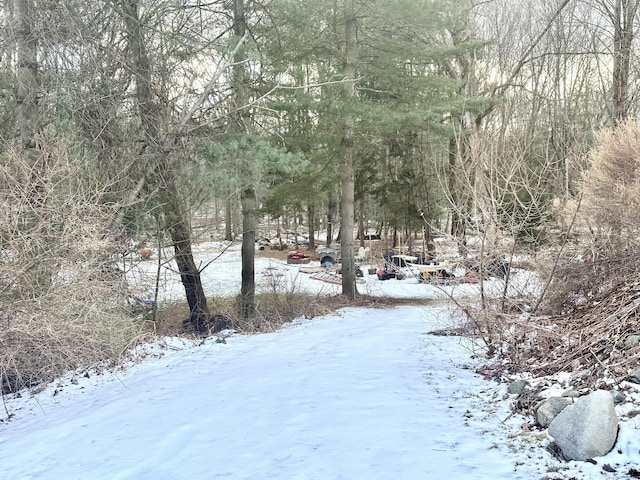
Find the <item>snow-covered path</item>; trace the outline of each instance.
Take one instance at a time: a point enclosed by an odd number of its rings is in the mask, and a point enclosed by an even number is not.
[[[209,340],[199,347],[173,342],[114,378],[107,374],[64,383],[55,397],[47,390],[32,398],[15,399],[8,403],[17,418],[0,426],[0,477],[8,479],[247,479],[492,479],[535,478],[530,470],[515,470],[515,458],[507,454],[497,426],[508,415],[505,402],[496,402],[494,411],[487,409],[487,400],[499,390],[468,369],[469,353],[456,338],[427,335],[427,331],[437,327],[437,307],[402,307],[389,310],[349,309],[338,315],[304,321],[274,333],[251,336],[231,336],[225,345]]]

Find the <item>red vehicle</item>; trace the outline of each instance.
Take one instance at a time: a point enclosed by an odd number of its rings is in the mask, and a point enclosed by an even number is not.
[[[292,252],[288,254],[287,259],[287,263],[290,264],[306,264],[310,262],[311,258],[307,255],[303,253],[299,252],[295,251],[297,252]]]
[[[384,267],[386,268],[382,268],[378,269],[377,274],[379,280],[386,280],[394,278],[396,278],[398,272],[394,269],[389,267]]]

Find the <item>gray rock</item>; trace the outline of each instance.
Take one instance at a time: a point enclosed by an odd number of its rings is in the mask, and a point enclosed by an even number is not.
[[[548,427],[557,415],[568,406],[573,403],[570,398],[560,397],[550,397],[536,406],[535,413],[536,420],[539,425],[544,428]]]
[[[519,394],[530,384],[526,381],[523,381],[519,380],[521,381],[516,381],[510,384],[507,389],[508,394]]]
[[[624,349],[630,349],[639,345],[640,345],[640,335],[629,335],[625,340],[623,346]]]
[[[638,370],[634,372],[627,378],[628,381],[633,383],[640,384],[640,370]]]
[[[612,396],[614,401],[614,404],[619,404],[624,402],[626,398],[625,397],[622,393],[616,390],[612,390],[611,393]]]
[[[572,398],[577,398],[581,396],[580,392],[577,391],[572,389],[569,389],[562,393],[561,397]]]
[[[618,427],[618,420],[614,407],[613,397],[609,391],[598,390],[582,398],[574,404],[567,407],[559,414],[555,418],[549,426],[548,433],[552,436],[567,460],[585,460],[595,457],[604,455],[612,449],[616,439]]]

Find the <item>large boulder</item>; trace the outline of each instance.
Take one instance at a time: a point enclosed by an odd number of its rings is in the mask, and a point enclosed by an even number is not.
[[[574,404],[567,407],[558,414],[549,426],[548,432],[554,439],[567,460],[585,460],[606,454],[613,448],[617,436],[618,424],[618,419],[615,411],[613,398],[610,392],[602,390],[598,390],[588,395],[582,397]]]

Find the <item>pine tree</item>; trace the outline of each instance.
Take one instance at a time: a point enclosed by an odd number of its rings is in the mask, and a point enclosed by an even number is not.
[[[478,100],[469,97],[461,87],[459,79],[447,74],[441,66],[450,60],[480,47],[470,42],[451,45],[447,38],[453,21],[459,21],[456,5],[444,0],[410,2],[406,0],[383,2],[355,2],[354,33],[354,51],[358,52],[354,71],[345,75],[345,67],[352,63],[347,58],[347,21],[335,2],[324,1],[306,5],[283,0],[274,5],[278,34],[266,40],[278,39],[265,50],[273,57],[274,77],[291,89],[302,88],[305,82],[322,86],[304,88],[303,93],[278,90],[280,102],[274,105],[290,119],[296,116],[313,119],[312,126],[307,129],[326,153],[325,157],[334,159],[333,168],[345,167],[344,152],[351,152],[359,203],[363,205],[366,197],[375,196],[398,222],[409,228],[430,223],[431,217],[441,211],[435,203],[442,197],[436,181],[429,181],[427,152],[432,153],[434,144],[455,136],[449,118],[474,107]],[[349,203],[340,224],[351,230],[354,207]],[[407,188],[412,192],[398,203],[387,192]],[[287,143],[293,141],[292,128],[288,124],[279,134]],[[306,75],[290,75],[291,71],[303,71]],[[394,173],[390,178],[387,171],[395,164]],[[350,175],[343,175],[343,184]]]

